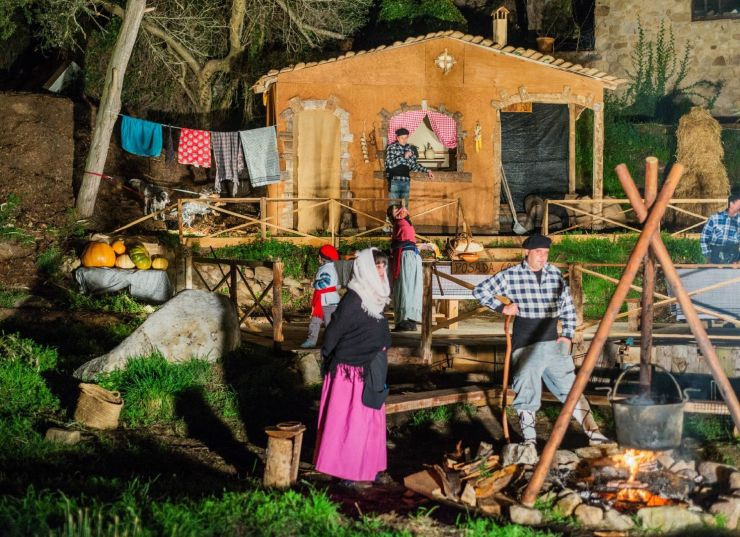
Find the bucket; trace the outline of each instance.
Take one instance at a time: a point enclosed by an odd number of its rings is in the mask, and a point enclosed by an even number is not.
[[[644,450],[659,451],[680,448],[683,430],[683,411],[688,398],[687,390],[682,391],[676,379],[663,367],[655,365],[668,374],[678,391],[678,397],[663,403],[656,403],[652,400],[636,396],[626,399],[616,399],[619,385],[626,373],[640,365],[633,365],[622,372],[616,382],[613,390],[609,390],[607,396],[612,405],[617,439],[620,446]]]
[[[118,391],[111,392],[95,384],[81,383],[79,386],[80,392],[74,415],[74,419],[79,422],[92,428],[101,429],[114,429],[118,427],[119,416],[124,403]]]

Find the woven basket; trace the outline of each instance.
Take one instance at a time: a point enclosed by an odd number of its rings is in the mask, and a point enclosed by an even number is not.
[[[119,416],[124,403],[118,392],[111,392],[95,384],[82,383],[79,385],[80,393],[74,415],[75,420],[92,428],[101,429],[114,429],[118,427]]]

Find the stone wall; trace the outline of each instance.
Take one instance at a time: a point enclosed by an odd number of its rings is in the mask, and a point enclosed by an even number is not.
[[[614,76],[625,77],[631,68],[631,53],[637,41],[638,14],[647,39],[654,41],[662,19],[672,25],[678,52],[682,53],[685,42],[690,41],[693,46],[687,84],[703,78],[712,81],[724,79],[725,85],[712,113],[717,116],[727,116],[738,112],[740,105],[740,19],[725,19],[691,22],[691,0],[659,0],[649,3],[639,0],[596,0],[596,51],[576,53],[560,53],[555,55],[603,70]]]

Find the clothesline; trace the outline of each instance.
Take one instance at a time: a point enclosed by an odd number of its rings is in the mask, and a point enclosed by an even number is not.
[[[227,181],[231,183],[232,194],[236,193],[239,183],[239,174],[246,164],[252,186],[257,187],[280,182],[280,173],[276,129],[272,126],[248,130],[221,132],[177,127],[137,118],[119,113],[121,117],[121,144],[124,150],[136,155],[148,157],[159,157],[164,147],[166,163],[171,163],[175,157],[180,164],[207,168],[211,168],[211,153],[215,161],[216,169],[214,188],[216,192],[221,192],[221,182]],[[164,127],[180,129],[180,133],[175,139],[171,130],[167,131],[166,141],[163,135]]]
[[[188,127],[181,127],[150,120],[145,120],[140,118],[136,118],[127,114],[118,113],[117,116],[120,117],[127,117],[141,121],[147,121],[152,123],[156,123],[164,127],[181,130],[186,129],[196,130],[197,129],[192,129]],[[239,132],[244,129],[232,131],[208,131],[211,132]]]

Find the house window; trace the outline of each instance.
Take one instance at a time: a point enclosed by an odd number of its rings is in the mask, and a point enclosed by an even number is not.
[[[400,127],[407,128],[410,132],[408,143],[416,148],[418,162],[429,169],[436,171],[457,171],[457,125],[454,119],[444,114],[430,110],[417,110],[401,113],[391,118],[388,125],[388,143],[395,141],[395,130]]]
[[[740,0],[692,0],[692,20],[695,21],[720,19],[731,18],[740,18]]]

